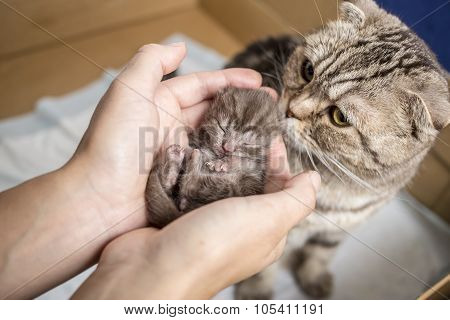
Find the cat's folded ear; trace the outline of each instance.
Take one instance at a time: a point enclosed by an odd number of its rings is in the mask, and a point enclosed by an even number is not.
[[[446,99],[439,99],[438,97],[443,95],[426,96],[422,94],[422,96],[417,93],[407,90],[409,91],[403,91],[401,99],[405,110],[410,118],[411,124],[412,135],[420,139],[424,134],[427,135],[431,134],[434,135],[432,131],[438,130],[439,131],[449,124],[450,120],[450,102]]]
[[[446,105],[446,118],[444,122],[443,123],[443,128],[449,125],[450,125],[450,73],[448,72],[446,72],[445,78],[446,78],[448,93],[448,97]]]
[[[349,22],[353,24],[358,28],[362,27],[369,18],[373,18],[379,15],[382,11],[375,1],[369,0],[346,0],[341,3],[340,8],[340,19]]]
[[[423,101],[429,113],[435,129],[440,130],[450,124],[450,95],[449,76],[448,72],[446,75],[442,74],[438,77],[436,76],[428,78],[422,83],[422,87],[419,94]]]
[[[341,4],[339,10],[340,8],[340,16],[339,18],[344,21],[346,21],[352,24],[357,28],[359,28],[363,26],[366,19],[364,12],[355,5],[353,3],[349,2],[346,1]]]

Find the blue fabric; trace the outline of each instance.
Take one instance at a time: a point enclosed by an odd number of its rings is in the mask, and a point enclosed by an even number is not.
[[[430,46],[440,62],[450,72],[450,0],[377,0],[377,3],[386,10],[396,15],[409,26]],[[441,6],[443,6],[425,19],[423,18]]]

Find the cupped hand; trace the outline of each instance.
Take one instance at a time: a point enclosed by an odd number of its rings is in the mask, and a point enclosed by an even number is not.
[[[87,182],[97,204],[103,206],[98,212],[105,213],[104,220],[121,225],[114,235],[124,234],[110,243],[103,252],[97,269],[75,294],[73,298],[208,298],[224,287],[252,275],[271,263],[281,254],[288,231],[311,211],[320,179],[315,173],[306,174],[290,179],[286,156],[286,151],[281,139],[275,142],[271,149],[270,169],[266,195],[222,200],[200,208],[184,216],[161,230],[144,228],[124,233],[145,225],[144,190],[154,156],[160,149],[173,143],[186,143],[185,126],[195,126],[208,106],[208,100],[219,90],[227,86],[258,88],[261,84],[261,76],[255,72],[243,69],[232,69],[178,77],[161,83],[162,76],[176,69],[185,55],[185,47],[181,44],[169,46],[152,45],[143,47],[114,82],[100,103],[73,159],[67,167],[74,167]],[[142,132],[151,136],[143,138]]]
[[[103,215],[100,219],[108,227],[118,227],[117,234],[145,225],[145,216],[144,191],[149,171],[154,157],[162,146],[175,142],[182,144],[186,142],[185,126],[192,126],[197,124],[204,110],[208,107],[210,98],[219,90],[228,86],[258,88],[261,84],[260,74],[247,69],[233,69],[196,73],[171,79],[161,83],[162,76],[177,69],[186,54],[186,49],[183,43],[165,46],[152,44],[142,47],[112,84],[98,105],[90,124],[74,156],[64,168],[84,182],[83,190],[89,189],[87,200]]]
[[[210,298],[222,289],[255,274],[276,260],[282,253],[289,230],[310,213],[315,204],[315,197],[320,184],[320,176],[315,172],[310,172],[291,178],[287,164],[286,151],[282,140],[278,139],[272,143],[266,190],[269,194],[247,197],[226,199],[209,204],[189,213],[160,230],[149,228],[144,228],[132,231],[112,241],[103,252],[97,269],[75,294],[74,299],[203,299]]]

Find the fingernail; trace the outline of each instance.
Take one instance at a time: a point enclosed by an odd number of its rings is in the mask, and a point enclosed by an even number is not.
[[[314,171],[310,171],[309,174],[310,179],[317,194],[318,190],[319,191],[321,184],[321,178],[318,172]]]
[[[167,44],[170,46],[174,47],[178,47],[185,46],[185,43],[183,42],[174,42],[176,43]]]

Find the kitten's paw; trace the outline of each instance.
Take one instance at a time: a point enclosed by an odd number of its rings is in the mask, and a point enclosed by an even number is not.
[[[273,297],[273,292],[271,288],[255,288],[255,287],[243,284],[237,284],[234,289],[234,299],[237,300],[271,300]]]
[[[328,297],[331,293],[333,288],[333,278],[332,274],[327,271],[322,272],[313,277],[298,277],[297,279],[301,288],[309,295],[314,298],[321,299],[319,298],[324,298]]]
[[[227,172],[228,170],[228,164],[225,162],[221,160],[217,160],[213,161],[210,161],[205,163],[205,164],[209,169],[210,171],[221,172]]]
[[[179,145],[174,144],[170,146],[166,149],[166,156],[164,162],[163,168],[160,175],[161,183],[166,192],[170,193],[172,189],[178,181],[178,177],[180,172],[185,154],[184,148]]]
[[[183,147],[177,144],[176,144],[169,146],[166,150],[166,154],[167,158],[169,161],[173,161],[181,164],[184,158],[185,152]]]

